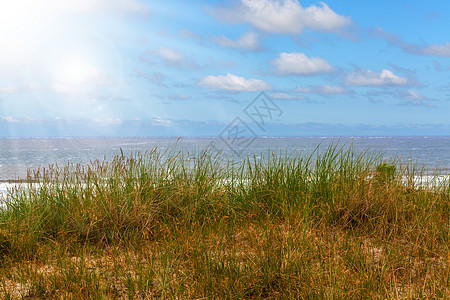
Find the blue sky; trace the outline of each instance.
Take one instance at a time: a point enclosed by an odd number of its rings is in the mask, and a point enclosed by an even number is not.
[[[323,2],[287,0],[191,1],[86,0],[15,0],[0,4],[0,137],[36,136],[217,136],[237,124],[256,136],[450,135],[450,1],[377,1],[333,0]],[[261,105],[262,101],[277,108],[271,111]]]

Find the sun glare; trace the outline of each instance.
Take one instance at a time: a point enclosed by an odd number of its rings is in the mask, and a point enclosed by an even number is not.
[[[85,84],[91,82],[99,77],[100,73],[98,69],[85,59],[76,57],[70,57],[62,60],[57,65],[53,74],[56,80],[62,83],[69,84]]]

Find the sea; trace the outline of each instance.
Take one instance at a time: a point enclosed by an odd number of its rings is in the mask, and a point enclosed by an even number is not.
[[[122,152],[125,155],[137,152],[144,153],[148,150],[156,148],[160,150],[180,151],[193,153],[210,149],[221,150],[223,155],[235,160],[244,160],[248,155],[258,157],[272,151],[284,153],[300,152],[307,155],[317,151],[322,151],[331,145],[346,146],[352,145],[356,151],[381,151],[385,159],[396,158],[404,164],[414,164],[420,169],[427,170],[431,174],[436,172],[443,176],[448,176],[450,172],[450,136],[441,137],[429,136],[413,137],[268,137],[229,139],[217,137],[191,138],[166,138],[156,137],[134,138],[0,138],[0,198],[5,198],[13,185],[19,180],[27,180],[27,173],[52,164],[62,165],[82,163],[87,164],[96,160],[109,160]]]

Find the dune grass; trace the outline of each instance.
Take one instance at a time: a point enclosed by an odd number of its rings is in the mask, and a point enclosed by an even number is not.
[[[324,149],[317,148],[313,154],[269,152],[261,157],[251,156],[237,164],[220,153],[209,150],[190,153],[153,149],[141,154],[119,155],[110,161],[94,161],[87,165],[49,166],[29,173],[30,185],[13,190],[0,213],[0,297],[8,299],[66,299],[164,299],[168,298],[185,299],[377,299],[450,298],[450,242],[450,190],[448,181],[437,185],[418,185],[414,177],[418,175],[416,166],[402,165],[399,160],[384,160],[382,151],[370,150],[358,153],[351,145],[334,144]]]

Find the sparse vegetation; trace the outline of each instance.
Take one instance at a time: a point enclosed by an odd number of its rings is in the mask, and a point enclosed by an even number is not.
[[[111,161],[96,161],[86,165],[49,166],[30,173],[30,185],[13,190],[0,213],[0,296],[6,299],[62,299],[157,299],[161,298],[194,299],[375,299],[450,298],[450,226],[450,190],[448,181],[435,185],[415,185],[413,168],[393,161],[383,161],[381,151],[356,152],[351,146],[334,144],[323,151],[316,150],[314,154],[271,152],[259,159],[251,156],[241,163],[233,163],[220,154],[209,151],[191,153],[151,150],[143,154],[119,155]]]

